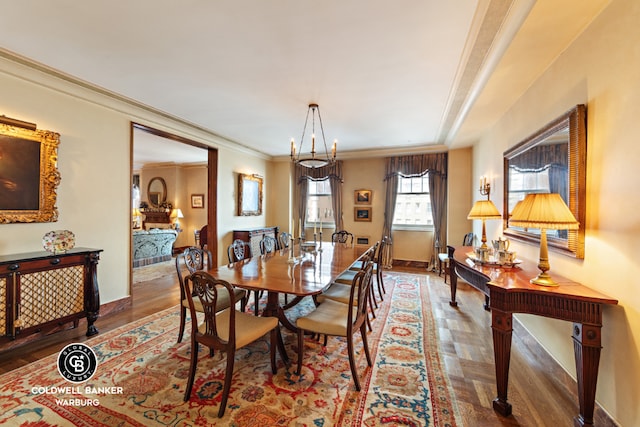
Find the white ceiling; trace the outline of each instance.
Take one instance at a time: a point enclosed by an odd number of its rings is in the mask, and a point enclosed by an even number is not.
[[[351,0],[347,1],[261,0],[93,0],[23,0],[4,2],[0,20],[0,56],[34,62],[51,70],[126,98],[270,156],[287,156],[291,137],[300,140],[308,103],[319,103],[328,144],[337,138],[339,158],[367,148],[378,154],[469,146],[508,109],[511,105],[611,0],[402,0]],[[137,160],[169,151],[153,138],[136,148]],[[310,142],[307,136],[302,150],[309,151]],[[181,160],[180,153],[172,153],[176,162]]]

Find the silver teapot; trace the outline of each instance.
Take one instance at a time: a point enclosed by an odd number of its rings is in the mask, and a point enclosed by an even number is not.
[[[495,252],[499,252],[501,251],[505,252],[509,250],[510,243],[509,239],[500,237],[496,240],[492,240],[492,245],[494,249]]]

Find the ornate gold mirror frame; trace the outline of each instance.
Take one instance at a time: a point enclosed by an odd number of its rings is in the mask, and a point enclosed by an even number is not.
[[[32,129],[0,123],[0,223],[8,223],[55,222],[58,218],[58,211],[56,205],[57,196],[56,191],[61,179],[57,166],[57,150],[60,140],[60,134],[45,130],[35,130],[35,124]]]
[[[238,181],[238,203],[237,210],[239,216],[257,216],[262,214],[263,181],[263,178],[257,175],[239,174]]]
[[[580,259],[584,259],[584,245],[586,209],[586,106],[578,105],[573,108],[515,146],[504,152],[504,234],[515,240],[529,242],[539,245],[540,241],[539,230],[518,228],[509,226],[509,215],[518,201],[523,199],[527,193],[538,192],[546,192],[559,193],[580,224],[579,230],[558,230],[555,236],[548,233],[548,249],[565,253]]]

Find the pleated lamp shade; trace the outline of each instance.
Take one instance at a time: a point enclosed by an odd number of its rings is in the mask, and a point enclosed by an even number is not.
[[[541,193],[539,194],[528,194],[525,199],[518,203],[514,208],[509,219],[509,225],[514,226],[528,228],[570,230],[579,229],[579,224],[572,213],[559,194],[555,193]]]
[[[540,256],[538,267],[542,272],[537,276],[529,281],[533,284],[544,286],[559,286],[547,272],[550,268],[548,253],[546,229],[552,229],[565,230],[574,229],[578,229],[579,224],[572,213],[558,193],[540,193],[538,194],[529,194],[514,207],[509,221],[509,225],[528,228],[537,228],[541,229],[540,240]]]
[[[492,201],[488,200],[480,200],[475,202],[471,210],[468,215],[468,219],[501,219],[502,217],[500,213],[497,208]]]

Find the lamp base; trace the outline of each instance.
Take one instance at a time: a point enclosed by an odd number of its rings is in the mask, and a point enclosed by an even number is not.
[[[550,275],[545,272],[542,272],[535,278],[530,279],[530,283],[542,286],[547,286],[552,287],[559,286],[559,284],[552,279]]]

